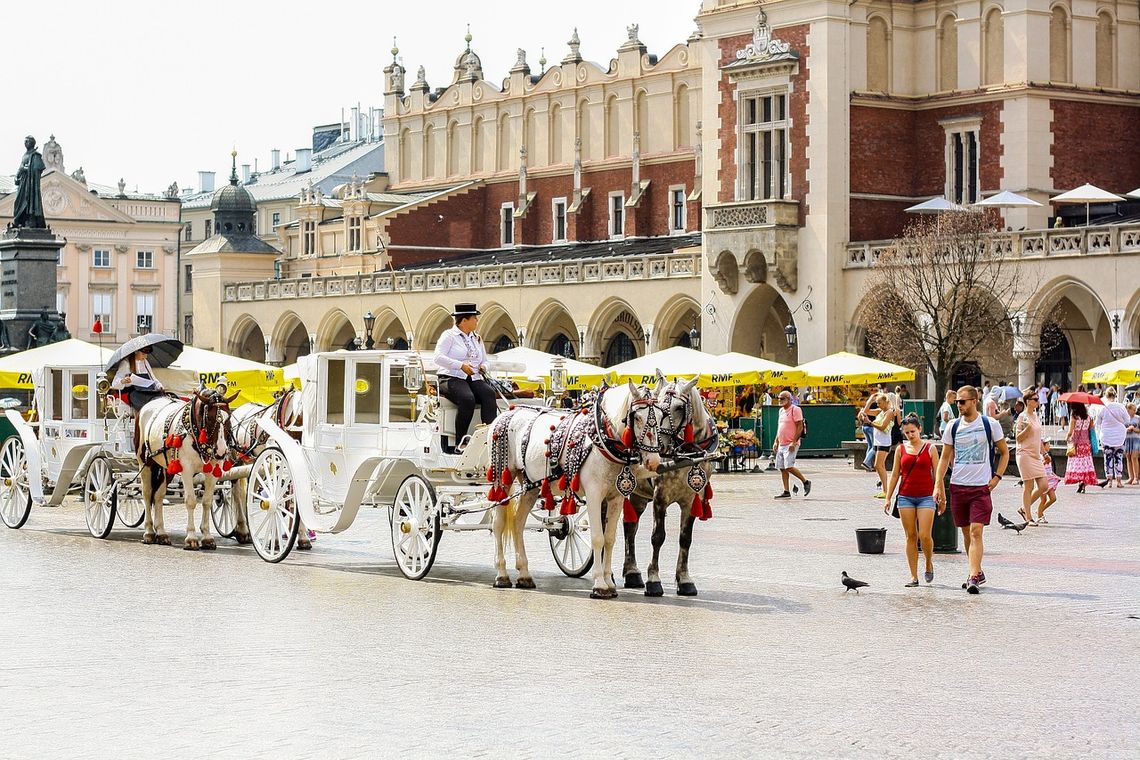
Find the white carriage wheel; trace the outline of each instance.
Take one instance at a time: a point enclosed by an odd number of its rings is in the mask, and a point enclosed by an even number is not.
[[[276,563],[288,556],[296,540],[299,522],[292,474],[286,456],[277,448],[268,448],[257,457],[250,473],[245,509],[254,547],[260,557],[267,562]]]
[[[219,482],[215,486],[213,502],[211,506],[211,517],[214,528],[218,536],[226,538],[234,538],[237,524],[236,515],[236,505],[233,504],[234,490],[230,483],[223,484]]]
[[[441,535],[439,510],[434,489],[426,479],[419,475],[409,475],[398,487],[390,513],[390,519],[393,553],[401,573],[408,579],[419,580],[426,576],[433,565]]]
[[[563,517],[563,524],[556,529],[547,532],[553,557],[560,570],[569,577],[575,578],[582,577],[591,569],[594,560],[590,532],[588,512],[583,503],[577,513]]]
[[[10,528],[17,529],[23,526],[30,515],[31,499],[26,458],[22,441],[18,436],[9,436],[0,448],[0,518]]]
[[[111,467],[105,458],[100,456],[95,458],[91,463],[86,474],[83,493],[83,503],[87,527],[93,537],[101,539],[106,538],[113,528],[116,510],[116,484]]]
[[[134,483],[126,483],[120,482],[116,491],[116,514],[121,524],[128,528],[137,528],[142,524],[145,518],[145,504],[142,499],[141,488],[136,479]]]

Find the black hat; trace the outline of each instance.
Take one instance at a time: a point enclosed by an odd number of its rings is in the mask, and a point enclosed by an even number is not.
[[[461,317],[478,316],[482,313],[477,308],[475,303],[458,303],[451,315],[454,317]]]

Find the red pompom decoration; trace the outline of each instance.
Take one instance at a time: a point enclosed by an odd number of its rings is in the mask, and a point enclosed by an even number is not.
[[[213,467],[212,473],[213,477],[218,478],[222,477],[222,470],[221,466],[215,463]]]
[[[702,513],[699,519],[705,521],[712,517],[712,512],[710,503],[706,498],[703,502],[703,508]]]
[[[684,442],[690,444],[694,443],[694,433],[692,423],[685,425],[684,434]]]
[[[629,449],[633,444],[633,431],[631,426],[625,429],[622,434],[621,439],[623,446]]]
[[[181,448],[183,444],[184,440],[183,436],[177,434],[174,438],[174,448]]]
[[[577,511],[577,507],[576,502],[572,493],[568,493],[563,497],[560,514],[564,516],[574,515]]]
[[[224,472],[228,472],[232,469],[233,465],[231,460],[227,459],[222,464],[222,469]]]
[[[701,518],[704,512],[700,494],[695,494],[693,500],[690,513],[692,517]]]
[[[558,485],[559,489],[563,491],[567,490],[568,484],[568,480],[567,476],[564,472],[558,480]]]
[[[544,478],[541,484],[540,495],[543,501],[543,505],[546,510],[552,511],[554,507],[554,499],[548,478]]]
[[[205,430],[199,430],[198,441],[201,444],[206,444],[208,440],[207,433]]]
[[[509,488],[513,482],[513,475],[509,468],[504,468],[501,479],[502,484],[505,488]]]
[[[486,478],[487,482],[492,483],[495,481],[493,465],[488,467],[486,474]]]
[[[176,459],[170,462],[167,467],[167,474],[173,476],[178,474],[183,471],[183,467],[181,461]]]
[[[576,493],[580,490],[580,477],[579,473],[575,473],[571,479],[570,484],[570,490]]]
[[[635,523],[639,521],[639,516],[633,506],[631,501],[628,497],[623,500],[623,521],[627,523]]]

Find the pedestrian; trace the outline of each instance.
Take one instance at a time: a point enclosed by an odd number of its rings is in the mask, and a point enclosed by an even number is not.
[[[1050,417],[1050,423],[1055,425],[1064,424],[1060,420],[1061,403],[1059,399],[1060,393],[1060,388],[1058,384],[1053,384],[1049,395]]]
[[[857,416],[862,428],[865,444],[865,456],[861,467],[868,472],[874,472],[873,464],[875,456],[874,431],[871,421],[877,412],[877,394],[869,395]]]
[[[987,378],[984,383],[982,387],[978,392],[981,394],[981,398],[988,399],[991,393],[992,388],[991,383]]]
[[[1124,405],[1117,401],[1117,392],[1115,386],[1109,386],[1103,391],[1104,407],[1095,420],[1098,438],[1103,454],[1105,479],[1097,484],[1102,488],[1114,481],[1119,489],[1123,487],[1124,459],[1127,430],[1131,416]]]
[[[1085,404],[1074,401],[1069,404],[1070,420],[1066,437],[1068,443],[1065,484],[1078,484],[1077,493],[1085,493],[1086,485],[1095,485],[1098,481],[1092,457],[1090,435],[1095,429],[1095,422],[1089,418]]]
[[[888,394],[879,394],[876,398],[876,404],[879,411],[872,421],[874,450],[875,448],[874,468],[880,479],[880,491],[876,494],[876,498],[885,498],[885,489],[887,483],[886,458],[892,446],[892,431],[895,426],[897,410],[892,407]]]
[[[775,463],[781,474],[783,489],[775,498],[790,498],[789,484],[789,476],[794,476],[802,482],[805,496],[810,493],[811,483],[795,466],[796,457],[804,431],[804,421],[802,408],[794,404],[791,392],[787,389],[781,391],[778,398],[780,406],[776,436],[777,448]]]
[[[905,385],[900,385],[896,387],[896,393],[901,400],[906,400],[910,398],[910,393]]]
[[[977,594],[986,577],[982,569],[984,527],[990,523],[992,512],[991,492],[1001,480],[1009,460],[1009,450],[996,421],[979,415],[977,390],[966,385],[957,392],[956,402],[960,416],[947,430],[942,439],[943,446],[935,478],[935,500],[937,504],[947,503],[943,480],[953,462],[950,484],[950,506],[955,525],[961,529],[965,549],[969,559],[969,575],[963,587],[969,594]]]
[[[1065,428],[1069,425],[1070,413],[1068,403],[1060,399],[1062,394],[1059,388],[1054,403],[1056,408],[1055,419],[1055,424]]]
[[[1042,453],[1043,465],[1046,473],[1047,489],[1045,493],[1041,495],[1038,506],[1037,524],[1048,524],[1044,514],[1045,510],[1057,502],[1056,488],[1062,482],[1055,472],[1048,444],[1043,441],[1042,446]]]
[[[897,486],[898,494],[895,504],[906,535],[906,553],[911,579],[904,587],[915,587],[919,585],[917,572],[919,544],[925,559],[925,581],[929,584],[934,580],[932,529],[936,507],[940,515],[945,509],[945,505],[937,506],[933,497],[935,460],[931,443],[921,439],[921,424],[917,416],[908,416],[901,425],[906,440],[897,447],[889,483],[885,490],[884,512],[889,514],[892,504],[892,497]]]
[[[1140,417],[1136,403],[1130,403],[1125,407],[1130,416],[1129,423],[1126,430],[1125,453],[1129,477],[1128,484],[1140,485]]]
[[[1038,395],[1028,392],[1024,396],[1026,408],[1018,417],[1015,427],[1016,453],[1016,463],[1023,486],[1022,503],[1019,513],[1026,522],[1035,525],[1032,506],[1047,490],[1047,478],[1041,453],[1042,445],[1042,425],[1037,413],[1040,406]]]
[[[954,402],[957,394],[952,390],[948,390],[945,395],[944,401],[938,412],[938,423],[937,432],[940,438],[947,428],[956,417],[955,406]]]
[[[1047,424],[1049,420],[1049,410],[1050,412],[1049,399],[1050,391],[1048,387],[1045,383],[1041,383],[1037,390],[1038,402],[1038,414],[1043,424]]]

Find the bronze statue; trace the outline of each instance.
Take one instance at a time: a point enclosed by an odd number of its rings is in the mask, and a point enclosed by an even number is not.
[[[33,136],[26,136],[25,141],[26,152],[23,157],[15,179],[17,187],[13,220],[9,223],[9,228],[34,228],[43,229],[47,227],[44,216],[40,180],[45,168],[45,163],[40,153],[35,150],[36,142]]]
[[[31,326],[28,331],[28,339],[26,348],[30,349],[45,346],[53,342],[56,331],[56,326],[50,318],[46,310],[41,310],[39,317]]]

